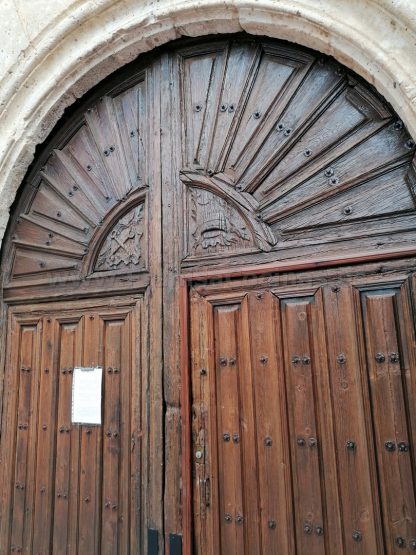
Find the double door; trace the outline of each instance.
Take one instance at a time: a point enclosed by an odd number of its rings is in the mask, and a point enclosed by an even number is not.
[[[232,283],[195,286],[190,293],[190,312],[192,375],[192,443],[194,535],[195,553],[215,555],[296,554],[390,554],[416,551],[415,461],[416,405],[416,356],[411,281],[405,277],[384,280],[379,278],[327,279],[307,285],[307,276],[281,286],[277,278]]]

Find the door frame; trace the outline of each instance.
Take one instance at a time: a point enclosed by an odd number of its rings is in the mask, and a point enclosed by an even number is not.
[[[268,274],[277,273],[314,270],[390,260],[416,257],[416,248],[411,249],[399,249],[381,253],[372,251],[359,253],[339,258],[335,257],[307,258],[294,261],[275,262],[249,266],[238,266],[230,269],[195,271],[183,273],[179,276],[179,302],[180,336],[181,392],[181,408],[182,430],[181,448],[183,525],[182,526],[182,555],[192,555],[192,464],[193,458],[191,452],[192,443],[191,430],[191,387],[190,364],[190,330],[189,295],[192,284],[215,279],[229,279],[245,277],[263,276]]]

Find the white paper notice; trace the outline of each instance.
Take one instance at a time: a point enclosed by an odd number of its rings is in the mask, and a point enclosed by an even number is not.
[[[102,367],[96,367],[86,368],[76,367],[75,366],[73,376],[72,401],[72,422],[83,424],[101,424],[102,381]]]

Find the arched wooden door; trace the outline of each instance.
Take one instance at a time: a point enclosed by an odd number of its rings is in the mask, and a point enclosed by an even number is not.
[[[76,106],[46,144],[24,182],[9,225],[2,258],[3,313],[5,318],[1,451],[0,553],[157,553],[236,554],[388,554],[416,551],[415,464],[416,350],[414,325],[416,232],[414,142],[389,106],[367,85],[332,60],[287,43],[239,36],[176,43],[123,69]],[[75,369],[102,367],[101,425],[73,423],[71,407]]]

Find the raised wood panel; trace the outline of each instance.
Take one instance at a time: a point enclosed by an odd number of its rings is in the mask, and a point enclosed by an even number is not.
[[[198,286],[190,293],[190,347],[191,351],[193,504],[196,553],[346,553],[399,553],[416,548],[414,523],[415,491],[412,464],[414,449],[414,331],[407,280],[395,278],[396,286],[380,279],[358,276],[354,282],[329,280],[329,284],[274,286],[272,280]]]
[[[386,534],[386,553],[396,553],[416,539],[416,510],[414,472],[412,453],[414,448],[408,412],[415,401],[412,391],[408,389],[403,371],[408,364],[408,360],[401,361],[407,350],[403,345],[403,332],[409,317],[404,313],[402,295],[406,292],[391,288],[372,291],[363,292],[361,297],[364,325],[365,347],[375,440],[375,445],[381,492],[382,510]]]
[[[141,339],[142,300],[127,308],[94,308],[90,310],[62,310],[59,314],[53,311],[34,318],[21,313],[13,315],[6,378],[8,395],[6,403],[7,424],[2,433],[2,513],[0,543],[2,552],[52,553],[121,553],[136,552],[142,544],[142,456],[141,439],[142,413],[140,396],[142,391],[141,356],[137,357],[136,345]],[[103,407],[101,426],[71,424],[72,379],[74,366],[102,365],[103,369]]]

